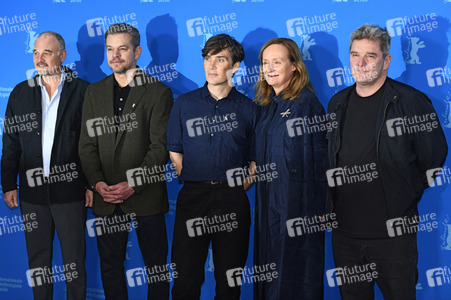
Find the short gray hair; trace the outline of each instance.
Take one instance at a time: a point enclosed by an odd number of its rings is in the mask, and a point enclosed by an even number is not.
[[[379,26],[372,24],[365,24],[360,27],[354,31],[351,35],[350,50],[354,40],[359,40],[366,39],[379,42],[381,51],[382,51],[384,58],[390,54],[391,38],[387,30]]]
[[[61,35],[55,32],[50,31],[46,31],[39,34],[38,38],[45,35],[50,36],[52,36],[56,38],[58,42],[58,55],[60,55],[65,48],[65,42]]]

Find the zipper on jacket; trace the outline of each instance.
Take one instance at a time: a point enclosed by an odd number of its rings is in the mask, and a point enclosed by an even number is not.
[[[379,155],[379,145],[382,128],[383,128],[386,117],[387,110],[390,103],[389,101],[385,106],[383,118],[381,125],[379,129],[377,140],[376,153],[377,163],[378,161],[379,167],[381,180],[382,190],[383,188],[384,200],[386,205],[387,217],[390,218],[390,214],[387,199],[385,193],[384,186],[382,178],[382,166],[380,162]]]

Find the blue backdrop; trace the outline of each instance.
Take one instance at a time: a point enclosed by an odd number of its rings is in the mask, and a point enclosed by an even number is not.
[[[244,45],[246,57],[234,81],[239,90],[251,97],[258,72],[258,53],[264,42],[275,37],[290,37],[298,43],[309,71],[317,96],[326,108],[332,94],[354,83],[349,66],[349,36],[354,29],[365,23],[373,23],[387,27],[392,37],[392,61],[389,71],[389,76],[420,89],[430,96],[449,142],[451,130],[451,113],[450,30],[451,0],[433,0],[426,2],[422,0],[319,0],[315,1],[295,0],[220,0],[214,1],[184,0],[136,0],[124,1],[74,0],[12,1],[0,0],[0,64],[2,73],[0,83],[0,114],[3,118],[11,89],[33,72],[32,51],[37,34],[47,30],[59,32],[66,41],[67,57],[64,63],[74,70],[80,77],[90,82],[98,81],[111,73],[106,60],[103,33],[108,26],[117,22],[130,23],[140,31],[143,51],[137,64],[171,87],[175,97],[203,85],[205,81],[201,53],[202,46],[211,35],[225,32],[231,35]],[[419,255],[419,278],[417,288],[418,299],[451,299],[451,208],[450,159],[446,161],[447,171],[435,185],[427,190],[419,206],[422,219],[418,235]],[[0,202],[0,300],[32,299],[32,291],[25,276],[28,269],[24,235],[18,207],[12,210]],[[99,260],[94,233],[86,230],[87,245],[88,299],[104,299],[99,270]],[[126,270],[143,267],[143,262],[134,231],[131,231],[127,249]],[[175,181],[167,182],[171,209],[166,215],[169,241],[171,244],[176,198],[181,186]],[[202,289],[202,299],[213,299],[214,293],[213,265],[210,251],[205,268],[206,281]],[[137,283],[129,287],[130,299],[145,299],[146,286]],[[337,286],[330,286],[325,276],[325,299],[340,299]],[[334,268],[330,244],[330,232],[326,233],[326,270]],[[65,286],[63,281],[55,284],[55,299],[64,299]],[[55,237],[54,265],[62,265],[59,243]],[[242,299],[252,299],[252,286],[246,283],[242,287]],[[249,248],[248,266],[252,266],[253,235]],[[248,193],[252,205],[254,201],[253,187]],[[427,270],[436,269],[435,277],[428,276]],[[89,210],[88,219],[95,218]],[[376,299],[383,299],[378,291]]]

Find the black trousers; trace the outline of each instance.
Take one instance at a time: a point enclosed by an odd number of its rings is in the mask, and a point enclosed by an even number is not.
[[[73,203],[45,205],[37,205],[28,203],[21,201],[20,206],[22,215],[36,214],[37,226],[30,231],[25,230],[25,234],[30,272],[31,277],[35,277],[31,274],[41,274],[40,279],[32,278],[33,285],[33,294],[35,300],[49,300],[53,299],[53,280],[47,280],[53,276],[42,275],[43,272],[37,268],[48,269],[52,269],[53,241],[56,228],[61,247],[63,264],[71,267],[57,266],[53,274],[56,278],[66,278],[67,300],[84,300],[86,297],[86,270],[84,264],[86,251],[85,240],[86,209],[83,201]],[[32,218],[23,223],[33,222]],[[64,271],[64,277],[61,275]]]
[[[347,300],[370,300],[374,299],[374,284],[377,283],[383,295],[385,300],[412,300],[416,299],[416,285],[418,278],[417,264],[418,260],[417,241],[416,234],[410,234],[390,238],[378,239],[358,239],[348,237],[333,231],[332,240],[333,252],[336,268],[343,268],[346,266],[350,271],[353,266],[361,266],[374,262],[378,276],[373,280],[369,282],[364,280],[351,283],[342,280],[342,284],[339,286],[342,299]]]
[[[101,217],[103,225],[102,234],[97,233],[97,242],[100,259],[101,271],[101,276],[106,300],[127,300],[128,296],[126,279],[124,271],[124,261],[126,257],[126,249],[129,230],[118,230],[113,228],[129,228],[131,220],[129,215],[126,215],[117,204],[114,214],[104,217],[96,215],[96,219]],[[139,245],[145,265],[149,269],[155,266],[166,266],[167,262],[168,243],[165,219],[163,214],[148,216],[136,216],[133,220],[136,224],[136,232]],[[169,299],[169,281],[164,281],[152,282],[148,281],[148,295],[147,299],[158,300],[165,300]]]
[[[178,270],[178,276],[174,280],[172,295],[172,300],[199,300],[201,292],[201,286],[204,282],[205,264],[210,243],[212,244],[214,272],[216,283],[216,300],[227,300],[240,299],[241,290],[239,285],[229,284],[226,271],[237,268],[244,268],[248,254],[250,223],[250,207],[249,200],[242,186],[232,188],[225,184],[215,184],[186,182],[178,195],[172,248],[172,261]]]

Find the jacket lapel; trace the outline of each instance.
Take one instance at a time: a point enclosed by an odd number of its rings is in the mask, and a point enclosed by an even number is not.
[[[66,106],[69,100],[70,96],[76,85],[76,81],[71,78],[71,80],[67,80],[68,76],[72,76],[74,75],[70,73],[65,70],[66,74],[65,73],[66,78],[63,84],[63,88],[60,97],[60,99],[58,107],[56,124],[55,128],[55,132],[58,132],[59,127],[61,123]]]
[[[114,120],[114,94],[113,96],[114,88],[114,80],[113,76],[115,75],[110,75],[107,79],[104,84],[104,86],[100,94],[95,96],[99,98],[94,101],[100,101],[98,102],[102,104],[100,106],[102,110],[97,115],[102,118],[106,117],[110,120]]]

